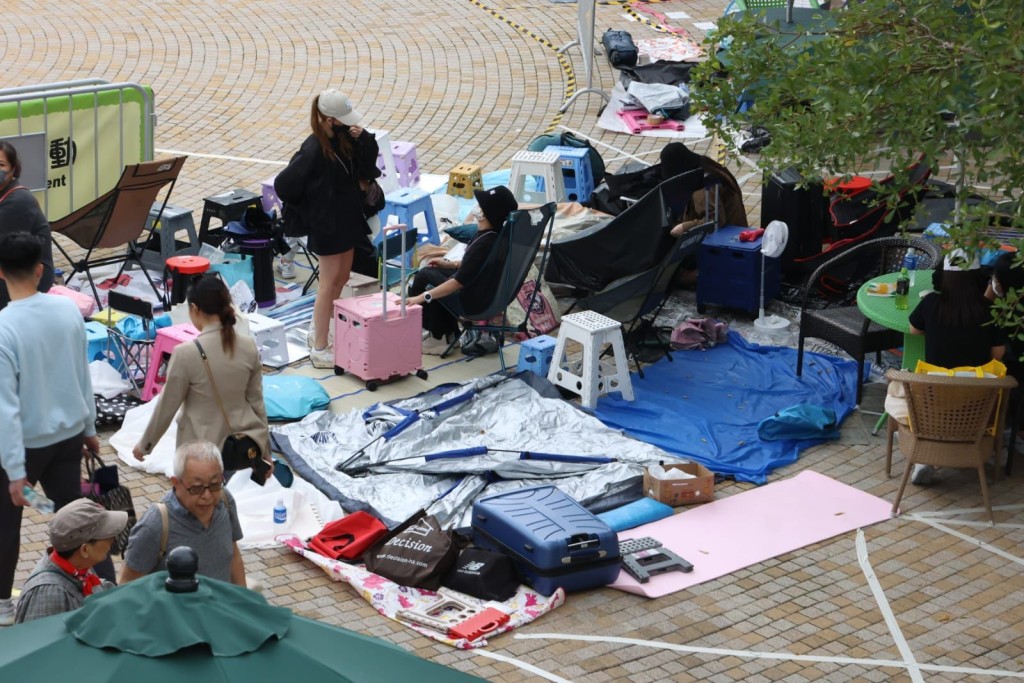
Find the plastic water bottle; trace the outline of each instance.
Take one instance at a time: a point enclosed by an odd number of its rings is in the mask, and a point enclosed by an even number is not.
[[[44,495],[38,492],[33,488],[26,485],[23,489],[22,493],[29,506],[40,512],[47,514],[54,514],[55,507],[54,503]]]
[[[906,253],[903,260],[903,267],[909,271],[909,276],[910,286],[913,287],[915,283],[915,272],[918,262],[918,256],[915,250],[911,248]]]
[[[287,508],[286,508],[282,498],[279,498],[276,503],[273,513],[273,521],[276,527],[278,525],[284,526],[287,522]]]
[[[59,268],[54,269],[54,285],[65,285],[64,271]]]

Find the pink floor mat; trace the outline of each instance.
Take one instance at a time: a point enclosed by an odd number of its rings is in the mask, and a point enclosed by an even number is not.
[[[640,584],[623,570],[611,587],[651,598],[667,595],[800,548],[890,518],[891,503],[813,471],[804,471],[789,479],[773,483],[692,508],[668,518],[621,533],[620,540],[651,536],[695,566],[690,574],[674,571],[654,576],[645,584]]]

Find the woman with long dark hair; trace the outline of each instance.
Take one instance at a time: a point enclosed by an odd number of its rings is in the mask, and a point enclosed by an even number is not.
[[[378,148],[375,136],[359,126],[362,116],[347,97],[335,89],[328,89],[313,99],[310,114],[311,132],[285,169],[275,179],[275,191],[308,235],[308,249],[319,258],[319,285],[314,304],[310,361],[316,368],[334,368],[333,350],[330,346],[330,324],[333,317],[333,302],[338,298],[350,275],[355,247],[370,232],[365,209],[365,192],[371,181],[381,175],[376,163]]]
[[[958,248],[945,257],[941,277],[941,291],[926,295],[909,316],[911,334],[925,334],[925,362],[947,368],[983,365],[992,359],[1001,360],[1005,352],[1006,336],[1002,329],[992,323],[991,304],[984,294],[986,282],[977,260],[971,260]]]
[[[38,291],[47,293],[54,281],[54,268],[52,252],[50,226],[37,201],[29,189],[17,183],[23,169],[16,150],[8,141],[0,140],[0,234],[8,234],[16,232],[27,232],[39,239],[43,247],[42,254],[43,273],[38,286]],[[6,285],[0,278],[0,310],[11,301]]]
[[[211,274],[202,277],[192,284],[187,294],[190,319],[200,333],[198,340],[207,358],[209,374],[198,345],[190,342],[179,344],[171,354],[164,387],[158,396],[156,408],[145,431],[133,452],[136,459],[143,460],[163,435],[180,407],[176,439],[177,445],[200,440],[222,445],[229,433],[241,433],[250,437],[260,446],[264,460],[271,464],[269,431],[262,389],[262,368],[255,342],[250,337],[237,335],[235,328],[237,320],[228,288],[218,276]],[[221,412],[221,403],[230,423],[230,431]]]

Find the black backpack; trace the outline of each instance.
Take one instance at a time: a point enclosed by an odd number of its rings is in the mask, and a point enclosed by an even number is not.
[[[636,66],[638,60],[638,49],[628,31],[608,29],[603,35],[601,41],[611,65],[616,68]]]

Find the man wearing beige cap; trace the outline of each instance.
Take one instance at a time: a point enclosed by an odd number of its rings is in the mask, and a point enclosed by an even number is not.
[[[15,623],[21,623],[74,610],[80,607],[89,595],[113,587],[112,583],[99,578],[92,570],[94,566],[107,558],[114,539],[125,527],[129,517],[125,511],[108,511],[93,501],[82,498],[69,503],[58,511],[51,522],[49,531],[51,547],[49,554],[42,559],[26,582],[17,606]]]

